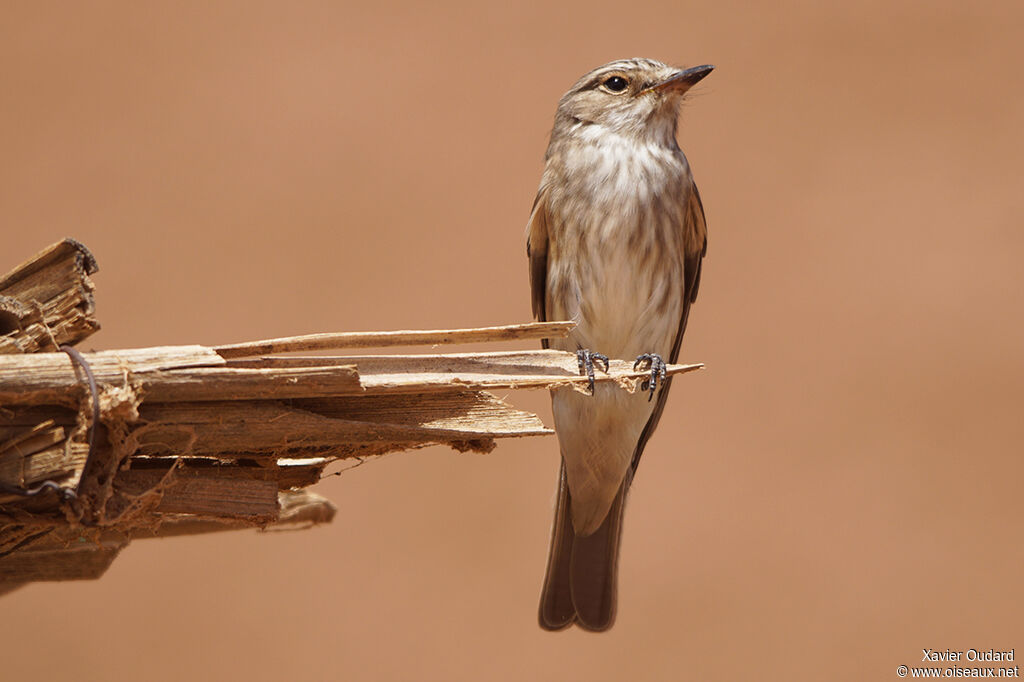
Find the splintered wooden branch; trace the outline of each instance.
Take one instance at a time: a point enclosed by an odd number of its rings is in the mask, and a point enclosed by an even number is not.
[[[498,389],[590,390],[574,354],[553,350],[387,355],[267,357],[275,353],[331,349],[489,342],[562,337],[574,327],[572,322],[530,323],[468,329],[317,334],[211,347],[196,345],[85,352],[72,357],[56,347],[78,341],[99,326],[92,317],[92,258],[78,242],[67,240],[44,251],[0,281],[0,595],[6,583],[98,577],[132,538],[196,533],[237,528],[313,524],[331,520],[334,510],[330,503],[302,489],[317,482],[332,462],[442,444],[460,451],[490,452],[498,439],[552,434],[536,414],[520,410],[488,391]],[[608,372],[597,370],[595,379],[635,393],[650,374],[627,360],[611,360]],[[702,367],[692,365],[668,365],[670,376]],[[92,423],[92,401],[99,406],[99,423]],[[89,387],[88,374],[96,381],[96,394]]]
[[[297,357],[226,360],[213,350],[200,346],[173,346],[83,353],[97,381],[115,387],[133,383],[148,400],[163,402],[299,397],[417,392],[448,389],[553,388],[572,385],[584,388],[589,380],[579,373],[576,355],[562,351],[542,350],[460,354],[384,355],[341,357]],[[0,404],[78,404],[82,387],[79,370],[65,353],[38,353],[30,355],[0,356]],[[596,371],[595,382],[614,381],[632,391],[649,373],[622,360],[611,360],[608,372]],[[697,370],[702,365],[668,365],[668,375]]]
[[[89,276],[98,270],[95,259],[85,246],[74,240],[67,239],[47,248],[0,279],[0,354],[56,350],[60,345],[77,343],[100,328],[94,316],[93,285]]]
[[[213,349],[226,358],[232,358],[289,352],[351,348],[369,348],[393,346],[436,345],[446,344],[487,342],[565,337],[576,324],[571,322],[536,322],[520,324],[466,329],[378,332],[360,332],[326,333],[287,337],[251,342],[218,346]]]

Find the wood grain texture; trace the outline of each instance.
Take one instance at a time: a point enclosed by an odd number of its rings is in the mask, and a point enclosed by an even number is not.
[[[527,351],[433,355],[381,355],[344,358],[359,368],[361,383],[368,393],[383,392],[388,393],[457,387],[472,389],[548,389],[564,386],[574,386],[582,390],[587,390],[588,378],[580,375],[576,354],[553,350],[533,350]],[[612,359],[607,372],[596,371],[595,382],[614,381],[627,391],[636,391],[650,372],[634,370],[631,361]],[[668,365],[667,374],[672,375],[701,369],[703,364]]]
[[[81,364],[55,348],[60,343],[72,343],[98,327],[91,315],[93,259],[82,246],[67,240],[40,253],[0,281],[0,584],[98,577],[132,538],[330,522],[335,507],[304,489],[318,482],[331,462],[443,444],[458,451],[490,452],[500,439],[553,434],[537,415],[517,409],[488,389],[549,389],[567,385],[587,390],[574,354],[555,350],[387,355],[280,357],[274,353],[345,348],[490,342],[565,336],[574,325],[563,321],[467,329],[314,334],[214,347],[191,345],[83,352]],[[647,375],[624,360],[612,360],[610,368],[594,377],[634,392]],[[93,396],[83,363],[95,378],[100,422],[93,424]],[[670,375],[699,369],[700,365],[671,365]]]
[[[385,332],[358,332],[324,333],[279,338],[250,342],[217,346],[213,348],[225,358],[234,358],[278,353],[347,348],[368,348],[392,346],[431,345],[504,341],[564,337],[575,325],[571,322],[538,322],[478,328],[439,330],[409,330]]]
[[[85,246],[72,239],[66,239],[45,249],[0,279],[0,354],[28,353],[57,349],[61,344],[74,345],[99,329],[99,324],[96,318],[93,294],[94,286],[89,276],[99,270],[95,259]]]

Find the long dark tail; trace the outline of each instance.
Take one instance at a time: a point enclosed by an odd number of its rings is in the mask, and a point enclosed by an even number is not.
[[[546,576],[542,592],[539,613],[540,626],[547,630],[560,630],[574,623],[587,630],[604,631],[613,625],[616,613],[617,589],[617,567],[625,498],[631,477],[627,475],[611,506],[607,516],[599,528],[589,536],[578,536],[574,531],[570,515],[570,499],[564,463],[560,472],[559,493]]]

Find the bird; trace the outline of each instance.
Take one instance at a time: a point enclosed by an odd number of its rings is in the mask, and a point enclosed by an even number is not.
[[[555,516],[538,620],[544,630],[560,630],[573,625],[599,633],[614,625],[617,607],[617,572],[625,499],[643,452],[664,411],[671,382],[664,368],[677,360],[692,303],[696,300],[708,238],[704,209],[687,160],[675,139],[681,104],[689,89],[713,71],[711,64],[681,69],[651,59],[633,58],[609,62],[582,76],[559,101],[545,157],[545,166],[527,226],[527,251],[534,318],[540,321],[571,320],[577,324],[565,338],[543,340],[544,347],[576,353],[579,371],[590,379],[586,391],[564,386],[551,391],[553,417],[561,455]],[[630,360],[645,377],[639,397],[610,382],[595,383],[595,370],[608,372],[608,357]]]

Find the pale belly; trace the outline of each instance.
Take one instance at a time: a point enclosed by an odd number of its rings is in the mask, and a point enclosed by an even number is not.
[[[574,254],[559,249],[558,257],[568,259],[549,266],[548,319],[575,319],[577,326],[566,339],[551,340],[550,347],[573,352],[581,348],[631,362],[641,353],[658,353],[668,363],[682,313],[684,292],[682,247],[678,243],[665,250],[647,249],[647,258],[638,257],[636,243],[628,230],[597,231],[580,241]],[[643,428],[651,416],[654,405],[643,393],[631,393],[610,382],[597,384],[593,397],[572,389],[560,389],[552,392],[553,413],[572,496],[572,517],[577,533],[594,532],[603,520],[628,469]]]
[[[620,238],[584,239],[577,251],[559,253],[558,272],[549,271],[548,318],[554,320],[573,320],[578,324],[566,339],[552,340],[552,347],[572,351],[583,348],[615,358],[632,360],[641,353],[658,353],[668,360],[678,329],[683,307],[684,287],[682,245],[670,244],[674,252],[651,254],[644,259],[630,243],[628,233]]]

